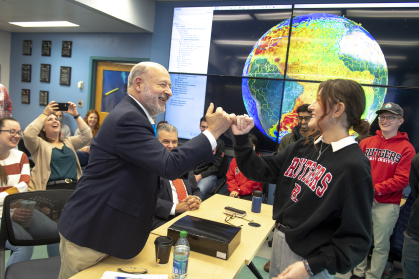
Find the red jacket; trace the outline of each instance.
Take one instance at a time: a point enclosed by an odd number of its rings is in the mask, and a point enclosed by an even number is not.
[[[403,190],[409,184],[409,174],[412,160],[416,152],[409,140],[407,134],[399,132],[397,135],[391,138],[387,139],[383,136],[381,130],[377,130],[376,135],[362,140],[359,145],[366,156],[370,161],[376,201],[380,203],[400,204]]]
[[[256,182],[249,180],[242,174],[237,166],[236,160],[237,159],[233,158],[230,164],[229,169],[226,175],[227,179],[227,187],[230,192],[235,191],[239,192],[240,196],[248,195],[252,193],[254,189],[259,187],[261,191],[262,189],[262,183]]]

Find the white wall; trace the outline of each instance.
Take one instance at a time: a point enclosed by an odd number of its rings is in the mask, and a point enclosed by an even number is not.
[[[8,90],[10,95],[11,94],[9,90],[10,69],[10,65],[11,43],[11,33],[4,31],[0,31],[0,67],[1,65],[0,72],[0,83],[4,85]],[[22,47],[23,49],[23,44]]]

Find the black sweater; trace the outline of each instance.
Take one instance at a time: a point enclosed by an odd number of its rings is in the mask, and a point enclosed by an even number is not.
[[[370,163],[357,144],[351,144],[335,152],[323,144],[324,152],[317,161],[319,152],[312,143],[304,146],[305,138],[289,145],[283,151],[267,156],[257,156],[253,151],[252,146],[248,139],[247,135],[236,136],[235,156],[239,168],[246,177],[254,181],[272,183],[276,184],[273,212],[273,219],[287,227],[285,234],[286,240],[293,252],[307,259],[313,273],[316,274],[326,269],[333,275],[337,273],[347,273],[366,257],[372,243],[372,228],[371,211],[374,194]]]
[[[419,154],[416,154],[411,163],[411,167],[409,179],[411,189],[411,193],[414,199],[414,203],[411,209],[408,224],[407,230],[407,234],[419,241]]]

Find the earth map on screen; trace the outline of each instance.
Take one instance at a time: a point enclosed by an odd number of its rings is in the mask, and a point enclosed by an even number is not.
[[[247,112],[254,119],[256,127],[263,133],[275,142],[278,134],[278,142],[297,125],[297,107],[306,103],[312,103],[315,99],[319,83],[303,81],[320,81],[339,78],[351,79],[363,84],[369,84],[373,86],[364,86],[367,104],[363,117],[371,123],[376,117],[375,111],[382,106],[386,93],[386,88],[373,85],[388,85],[387,65],[382,50],[371,34],[360,25],[344,17],[331,14],[315,13],[299,16],[293,18],[293,26],[289,50],[286,76],[287,80],[300,80],[298,81],[284,81],[284,75],[290,23],[290,19],[283,21],[266,32],[257,42],[248,56],[243,71],[243,75],[250,78],[243,78],[242,85],[243,99]],[[285,87],[283,101],[281,96],[283,86]],[[266,79],[251,79],[251,77],[260,77]],[[282,119],[277,121],[280,114]]]

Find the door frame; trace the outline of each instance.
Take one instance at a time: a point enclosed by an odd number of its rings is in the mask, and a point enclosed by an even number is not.
[[[87,106],[88,110],[93,109],[94,109],[95,105],[96,77],[97,79],[97,63],[100,62],[110,62],[133,63],[138,63],[146,61],[150,61],[150,59],[148,58],[135,58],[113,57],[91,56],[90,55],[89,68],[89,87],[87,101]]]

